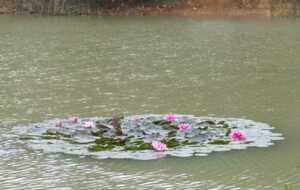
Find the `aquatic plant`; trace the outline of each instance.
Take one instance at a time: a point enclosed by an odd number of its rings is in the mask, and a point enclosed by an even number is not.
[[[94,122],[90,121],[87,121],[83,124],[84,128],[93,128],[94,126]]]
[[[70,116],[69,118],[69,122],[75,124],[79,123],[80,122],[80,118],[76,116]]]
[[[166,151],[167,149],[167,145],[158,141],[153,141],[152,143],[152,147],[153,147],[155,151],[162,152]]]
[[[63,126],[63,122],[62,121],[58,121],[55,125],[57,127],[58,127],[62,128]]]
[[[191,130],[192,130],[192,125],[191,125],[187,123],[182,123],[177,126],[179,130],[179,131],[183,132],[187,132]]]
[[[139,115],[123,117],[105,117],[73,119],[56,119],[35,124],[30,125],[26,127],[16,128],[16,130],[20,136],[20,140],[25,141],[30,148],[40,150],[47,152],[97,156],[99,158],[121,158],[144,159],[157,159],[157,154],[161,153],[159,157],[168,155],[184,157],[191,156],[204,156],[215,151],[227,151],[233,149],[244,149],[248,147],[266,147],[272,145],[274,140],[282,140],[281,134],[272,133],[269,125],[249,120],[229,118],[198,117],[187,115],[178,115],[169,118],[168,115],[156,115]]]
[[[244,132],[243,131],[239,131],[235,130],[234,132],[233,130],[230,134],[230,136],[231,140],[236,141],[245,141],[246,140],[246,136]]]
[[[176,121],[176,117],[177,118],[175,114],[171,114],[171,113],[166,116],[166,121],[171,122],[172,122]]]

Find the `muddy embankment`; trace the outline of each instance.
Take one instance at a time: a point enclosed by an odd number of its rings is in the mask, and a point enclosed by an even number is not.
[[[300,0],[0,0],[0,14],[25,15],[31,14],[50,15],[168,15],[191,16],[256,16],[260,17],[283,16],[300,16]]]

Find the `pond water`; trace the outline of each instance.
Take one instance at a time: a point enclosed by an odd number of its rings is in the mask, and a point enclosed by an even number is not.
[[[300,121],[300,21],[295,19],[253,20],[208,20],[188,18],[162,17],[4,17],[0,18],[0,189],[55,189],[59,190],[80,189],[174,189],[247,190],[281,190],[286,183],[292,184],[296,189],[300,188],[300,153],[299,149]],[[102,116],[123,113],[127,115],[152,113],[163,114],[170,112],[200,116],[233,117],[250,119],[267,123],[275,127],[275,132],[282,133],[286,139],[268,148],[252,148],[245,150],[215,153],[205,157],[173,158],[146,161],[109,159],[105,160],[58,154],[45,154],[41,152],[29,150],[11,140],[12,128],[17,125],[23,125],[48,119],[78,115],[83,117]]]

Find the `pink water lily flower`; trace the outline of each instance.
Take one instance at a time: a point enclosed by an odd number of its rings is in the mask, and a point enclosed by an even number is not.
[[[72,116],[70,117],[69,118],[69,122],[75,124],[80,122],[80,118],[76,116]]]
[[[90,121],[86,121],[88,122],[85,122],[83,126],[85,127],[83,128],[93,128],[94,126],[94,122]]]
[[[179,130],[179,131],[183,132],[187,132],[191,130],[192,130],[192,125],[185,123],[181,123],[183,124],[180,124],[177,126]]]
[[[163,152],[167,150],[167,145],[158,141],[153,141],[152,143],[152,147],[153,147],[155,151],[159,152]]]
[[[63,128],[64,126],[62,121],[58,121],[55,125],[57,127]]]
[[[166,120],[169,122],[171,122],[176,121],[177,118],[175,114],[169,114],[166,116]]]
[[[230,133],[230,136],[231,140],[236,141],[242,141],[246,140],[246,136],[244,132],[240,131],[234,131]]]

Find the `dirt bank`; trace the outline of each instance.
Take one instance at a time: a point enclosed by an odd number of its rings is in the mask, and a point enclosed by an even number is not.
[[[51,15],[168,15],[191,16],[257,16],[261,17],[280,16],[300,16],[300,0],[0,0],[0,14],[26,15],[30,14]]]

